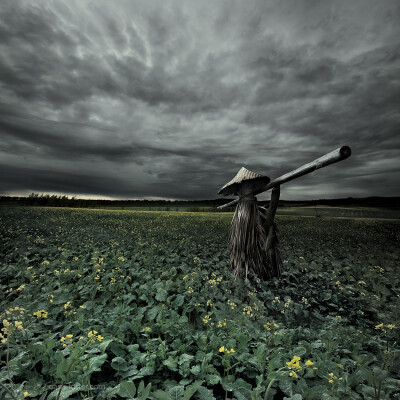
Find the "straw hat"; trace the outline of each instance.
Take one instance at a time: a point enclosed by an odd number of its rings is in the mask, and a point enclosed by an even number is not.
[[[233,179],[226,184],[219,190],[218,194],[226,196],[237,193],[239,188],[240,184],[246,181],[258,182],[262,185],[270,183],[270,178],[266,176],[253,172],[243,167],[242,167]]]

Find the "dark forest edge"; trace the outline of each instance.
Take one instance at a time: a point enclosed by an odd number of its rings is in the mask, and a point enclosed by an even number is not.
[[[227,203],[233,199],[226,198],[209,200],[148,200],[144,199],[138,200],[114,200],[92,199],[83,199],[61,195],[54,195],[33,193],[27,197],[5,196],[0,196],[0,206],[26,206],[88,208],[104,208],[127,209],[136,208],[145,210],[174,211],[205,212],[217,211],[220,212],[232,212],[234,207],[227,208],[220,211],[216,209],[219,206]],[[395,210],[400,210],[400,197],[375,197],[357,198],[350,197],[338,199],[323,199],[304,201],[279,200],[279,208],[292,207],[305,207],[324,206],[341,207],[345,206],[358,207],[376,207],[389,208]],[[269,204],[269,201],[260,201],[261,205]]]

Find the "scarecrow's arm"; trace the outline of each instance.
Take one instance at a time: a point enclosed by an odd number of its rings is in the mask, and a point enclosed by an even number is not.
[[[305,175],[318,169],[337,162],[343,160],[351,156],[351,148],[347,146],[343,146],[323,156],[288,173],[277,178],[255,191],[253,195],[256,195],[266,191],[274,187],[299,177]],[[216,208],[221,209],[230,206],[232,206],[238,202],[238,199],[237,199]]]

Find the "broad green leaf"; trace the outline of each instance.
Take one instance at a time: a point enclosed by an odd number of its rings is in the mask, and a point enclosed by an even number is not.
[[[126,371],[128,367],[127,364],[126,360],[121,357],[115,357],[111,362],[111,367],[116,370]]]
[[[170,396],[169,392],[161,391],[163,390],[158,390],[153,393],[152,394],[153,397],[158,400],[170,400]]]
[[[216,399],[213,394],[212,390],[205,388],[207,387],[201,386],[197,389],[196,395],[198,399],[199,400],[216,400]]]
[[[169,390],[170,399],[173,400],[183,400],[184,391],[184,387],[182,386],[175,386]]]
[[[115,340],[113,339],[109,339],[102,341],[98,346],[99,350],[102,352],[104,352],[110,344],[111,343]]]
[[[296,356],[300,357],[307,353],[307,352],[306,348],[302,346],[299,346],[290,351],[294,355],[292,356]]]
[[[122,381],[124,382],[120,382],[119,387],[117,394],[120,396],[124,398],[132,398],[135,396],[136,392],[136,387],[134,383],[130,381]]]
[[[169,358],[163,361],[163,365],[167,366],[170,369],[174,371],[177,371],[177,362],[171,357],[167,357]]]
[[[201,370],[201,367],[198,365],[194,365],[196,366],[191,367],[190,372],[194,375],[196,376],[200,374]]]
[[[56,399],[61,400],[65,400],[69,398],[74,394],[79,392],[80,390],[81,392],[81,387],[80,385],[76,385],[72,386],[64,385],[60,392],[61,384],[60,387],[52,391],[49,395],[46,400],[54,400]],[[60,395],[58,399],[58,397],[59,393],[60,393]]]
[[[182,306],[184,302],[185,297],[183,295],[179,294],[176,297],[175,301],[174,304],[175,302],[175,307],[178,308]]]
[[[186,388],[184,392],[183,399],[184,400],[189,400],[197,391],[204,381],[200,380],[187,387]]]
[[[157,292],[156,297],[155,297],[157,301],[164,302],[166,300],[168,293],[165,289],[158,289]]]
[[[141,381],[138,389],[138,393],[137,400],[146,400],[149,395],[151,388],[152,384],[150,382],[145,388],[143,381]]]
[[[90,375],[91,373],[100,371],[101,370],[100,366],[101,367],[107,358],[107,354],[103,354],[99,356],[91,357],[89,360],[89,367],[88,374]]]
[[[284,397],[284,399],[282,400],[303,400],[303,398],[301,394],[296,394],[290,397]]]

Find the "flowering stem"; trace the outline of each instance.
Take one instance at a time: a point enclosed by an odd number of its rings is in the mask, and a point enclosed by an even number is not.
[[[6,361],[7,369],[8,373],[8,377],[10,382],[13,395],[14,398],[16,398],[14,392],[14,385],[12,380],[11,377],[10,369],[9,364],[9,341],[7,337],[7,344]]]
[[[0,382],[1,387],[7,391],[13,399],[18,400],[18,399],[14,394],[14,393],[7,388],[4,384]]]
[[[268,386],[267,387],[264,397],[264,400],[267,400],[269,391],[272,385],[276,380],[276,378],[275,378],[281,370],[285,369],[286,367],[287,366],[280,368],[276,373],[274,378],[272,378]]]

